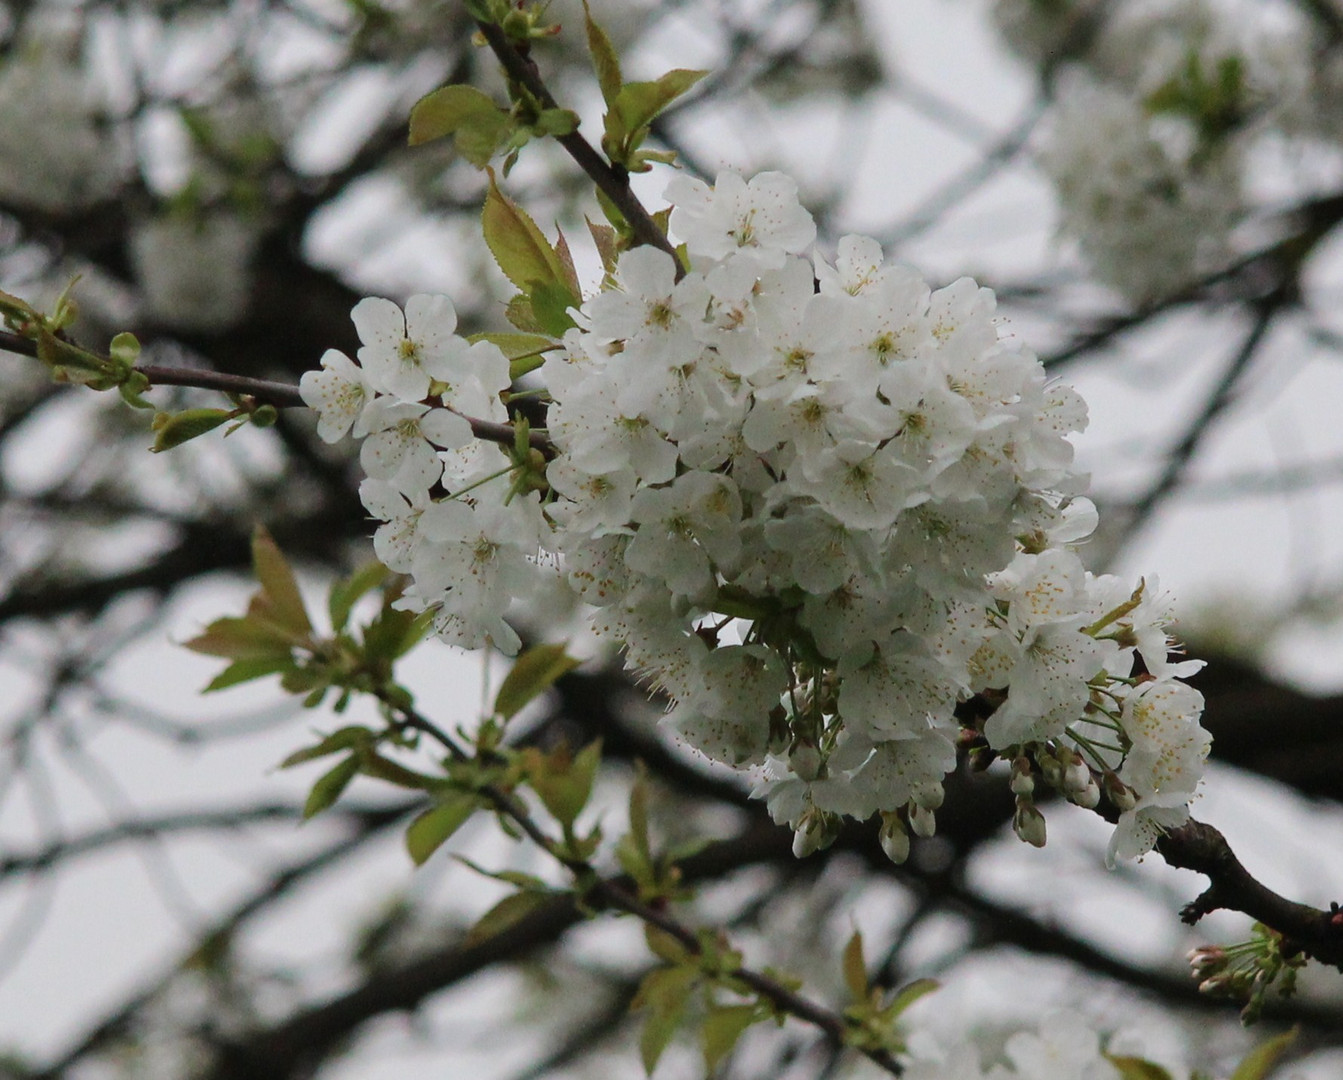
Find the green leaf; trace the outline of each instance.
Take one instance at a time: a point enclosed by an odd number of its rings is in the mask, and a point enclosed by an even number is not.
[[[561,745],[547,755],[535,748],[527,748],[523,754],[529,783],[549,812],[568,832],[588,801],[601,753],[600,739],[590,743],[575,756],[571,756],[568,746]]]
[[[153,426],[156,435],[150,451],[157,453],[172,449],[209,432],[235,418],[234,411],[212,408],[195,408],[172,414],[161,412],[156,415]]]
[[[842,969],[845,982],[853,999],[857,1002],[867,1002],[869,995],[869,982],[862,947],[862,937],[860,931],[855,930],[845,947],[842,956]]]
[[[530,298],[524,294],[520,293],[513,296],[506,305],[505,315],[509,322],[520,331],[539,334],[543,332],[543,328],[538,321],[532,309]]]
[[[324,736],[317,744],[293,752],[280,763],[279,768],[284,769],[315,759],[348,750],[356,749],[373,743],[375,736],[371,729],[360,725],[349,725],[341,728]]]
[[[626,83],[620,89],[604,118],[603,147],[614,162],[635,171],[646,171],[648,167],[638,160],[636,152],[646,136],[653,120],[677,98],[694,86],[708,72],[676,69],[665,74],[655,81]]]
[[[545,353],[561,347],[556,340],[544,333],[523,333],[491,332],[487,329],[485,333],[474,333],[465,339],[474,345],[478,341],[488,341],[509,359],[509,375],[514,379],[540,367],[545,358]],[[520,366],[519,360],[536,362]]]
[[[618,243],[618,236],[616,230],[610,226],[588,220],[588,228],[601,259],[604,271],[608,274],[614,274],[617,266],[619,252]]]
[[[1115,1066],[1123,1080],[1173,1080],[1171,1074],[1164,1068],[1154,1063],[1134,1057],[1105,1054],[1105,1057]]]
[[[580,118],[571,110],[560,108],[542,109],[532,125],[533,132],[543,136],[562,137],[573,133],[579,126]]]
[[[441,777],[433,777],[405,767],[394,761],[376,753],[370,748],[364,748],[360,755],[360,771],[365,775],[413,790],[431,790],[441,785]]]
[[[469,793],[453,793],[437,804],[416,817],[406,829],[405,842],[409,855],[417,866],[422,864],[467,821],[480,804],[476,796]]]
[[[568,292],[563,266],[557,253],[529,215],[501,192],[491,176],[482,216],[482,223],[485,239],[500,268],[511,283],[531,297],[538,285],[555,286]],[[571,297],[573,306],[578,307],[578,297]]]
[[[352,754],[340,762],[316,781],[304,805],[302,817],[307,820],[334,805],[350,782],[359,773],[360,763],[357,755]]]
[[[304,637],[310,637],[313,629],[291,568],[280,550],[264,526],[258,525],[253,535],[252,552],[255,574],[269,603],[269,613],[279,625]]]
[[[347,578],[333,582],[328,599],[328,610],[333,630],[338,633],[345,628],[351,611],[355,603],[368,592],[382,584],[389,572],[381,563],[375,561],[364,565]]]
[[[109,347],[109,354],[112,358],[132,367],[138,360],[141,348],[137,338],[129,332],[123,332],[117,334],[112,340]]]
[[[679,1025],[689,999],[700,977],[699,971],[694,966],[673,966],[660,968],[648,973],[642,981],[631,1006],[633,1010],[643,1009],[647,1011],[640,1039],[641,1055],[647,1074],[651,1076],[661,1056]]]
[[[1299,1030],[1295,1025],[1292,1029],[1262,1043],[1251,1050],[1235,1069],[1230,1080],[1263,1080],[1274,1066],[1278,1059],[1296,1038]]]
[[[684,94],[709,73],[702,70],[673,69],[654,81],[627,83],[621,89],[615,104],[628,131],[634,132],[649,124],[673,101]]]
[[[529,915],[553,902],[554,894],[529,891],[524,891],[505,897],[492,907],[469,931],[465,937],[464,944],[468,947],[474,946],[507,930],[521,921]]]
[[[553,890],[545,881],[534,875],[514,870],[492,871],[488,870],[467,857],[456,855],[456,860],[482,876],[514,885],[524,891],[545,893],[550,894]]]
[[[588,0],[584,0],[583,4],[588,45],[593,59],[594,68],[604,100],[608,108],[612,106],[621,88],[623,81],[619,60],[615,50],[607,34],[592,17]]]
[[[287,653],[281,657],[260,657],[236,660],[214,677],[204,689],[205,693],[217,691],[246,682],[280,673],[289,669],[294,664],[292,659]]]
[[[940,988],[940,984],[932,978],[922,978],[913,981],[900,988],[882,1010],[883,1017],[889,1021],[893,1021],[919,999]]]
[[[544,282],[538,282],[533,285],[531,292],[532,309],[537,322],[546,333],[559,337],[577,325],[567,309],[578,306],[574,301],[574,295],[567,286]]]
[[[415,613],[390,607],[393,597],[385,597],[384,606],[370,622],[363,627],[362,636],[365,656],[370,663],[379,662],[389,664],[408,649],[418,639],[418,635],[407,645],[406,638],[411,632],[418,617]]]
[[[566,654],[563,644],[540,644],[528,649],[520,655],[503,681],[494,702],[494,714],[507,721],[564,675],[576,668],[582,662]]]
[[[463,85],[442,87],[420,99],[410,112],[409,144],[414,146],[452,134],[457,150],[476,167],[483,167],[511,134],[515,124],[509,113],[495,104],[491,98],[474,87]]]
[[[712,1072],[721,1060],[730,1053],[745,1030],[754,1023],[763,1018],[761,1010],[754,1004],[737,1005],[717,1005],[710,1008],[704,1018],[701,1032],[703,1052],[707,1069]]]
[[[289,636],[265,621],[242,617],[223,617],[209,624],[204,633],[184,643],[184,647],[202,654],[224,657],[233,660],[266,658],[277,660],[291,658],[292,641]]]
[[[567,239],[557,223],[555,250],[561,269],[563,278],[569,293],[572,297],[581,298],[581,288]]]

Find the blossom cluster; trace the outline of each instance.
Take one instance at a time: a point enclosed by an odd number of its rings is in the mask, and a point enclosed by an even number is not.
[[[1008,1037],[1000,1052],[1003,1060],[984,1068],[980,1049],[967,1043],[944,1049],[922,1034],[916,1036],[915,1054],[904,1074],[907,1080],[1097,1080],[1120,1080],[1127,1075],[1176,1076],[1175,1072],[1142,1058],[1124,1053],[1124,1072],[1102,1049],[1102,1037],[1086,1018],[1075,1012],[1059,1010],[1045,1014],[1035,1030],[1019,1030]],[[1134,1044],[1140,1047],[1147,1042],[1137,1031],[1122,1031],[1110,1043],[1110,1054],[1119,1047]]]
[[[386,299],[364,299],[352,313],[363,344],[356,363],[333,349],[301,384],[324,438],[362,437],[363,503],[380,522],[374,545],[384,563],[414,578],[402,603],[433,612],[438,633],[459,645],[519,648],[507,609],[544,574],[564,573],[602,635],[624,646],[627,665],[674,702],[667,723],[708,758],[752,771],[775,819],[795,828],[800,853],[829,842],[843,819],[883,815],[882,842],[897,861],[908,852],[909,832],[929,833],[960,743],[967,739],[1013,761],[1019,834],[1042,843],[1043,821],[1031,802],[1037,777],[1083,805],[1097,805],[1101,783],[1122,814],[1110,857],[1138,856],[1187,815],[1207,748],[1198,693],[1178,680],[1198,665],[1170,663],[1165,610],[1155,582],[1133,585],[1089,574],[1072,548],[1096,523],[1066,437],[1086,426],[1085,405],[1072,389],[1048,382],[1035,355],[998,331],[993,294],[965,278],[933,291],[915,270],[886,260],[875,240],[845,236],[832,262],[812,252],[816,229],[787,176],[767,172],[749,181],[728,172],[713,186],[682,176],[668,186],[672,232],[687,250],[688,266],[649,246],[627,250],[539,370],[549,402],[544,494],[499,447],[474,439],[469,420],[505,423],[509,362],[489,341],[465,342],[447,298],[414,296],[403,311]],[[979,725],[957,707],[975,695],[998,706]]]
[[[1334,28],[1295,6],[1196,0],[1155,4],[1139,0],[1106,4],[1085,0],[1045,4],[1024,0],[997,0],[993,16],[1007,46],[1031,62],[1063,66],[1038,161],[1059,195],[1061,234],[1075,240],[1099,279],[1137,303],[1162,298],[1232,261],[1236,228],[1248,215],[1264,163],[1271,161],[1276,186],[1297,170],[1308,188],[1309,173],[1298,169],[1306,143],[1338,145],[1343,85]],[[1286,157],[1280,154],[1286,134],[1295,146]]]

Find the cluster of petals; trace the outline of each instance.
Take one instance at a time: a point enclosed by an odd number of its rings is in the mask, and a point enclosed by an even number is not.
[[[505,501],[485,486],[501,466],[503,459],[480,451],[469,418],[502,423],[507,417],[500,395],[510,384],[508,360],[489,342],[470,344],[458,334],[455,309],[447,297],[416,295],[402,309],[386,298],[365,298],[351,312],[362,343],[356,362],[335,349],[326,351],[319,370],[306,372],[299,386],[305,402],[319,414],[318,433],[331,443],[351,432],[362,441],[360,460],[366,477],[359,490],[364,507],[382,523],[374,536],[375,551],[385,566],[414,578],[401,602],[413,609],[434,611],[434,627],[445,640],[470,648],[492,645],[509,654],[517,652],[520,638],[504,617],[512,596],[524,594],[535,564],[543,522],[536,493]]]
[[[1085,405],[1072,389],[1048,382],[1036,356],[998,331],[993,293],[964,278],[934,291],[914,269],[887,261],[875,240],[845,236],[831,262],[811,252],[816,232],[788,177],[769,172],[749,180],[727,173],[713,186],[681,176],[670,187],[672,233],[689,254],[687,268],[652,247],[628,250],[539,371],[549,396],[547,496],[519,495],[498,449],[473,442],[465,417],[501,421],[508,366],[496,349],[457,338],[450,303],[414,296],[403,313],[388,301],[364,300],[353,313],[364,344],[358,365],[334,351],[302,383],[324,438],[363,437],[364,505],[382,521],[374,545],[385,563],[414,577],[403,603],[435,612],[440,633],[459,644],[517,648],[505,614],[539,573],[563,573],[602,635],[624,647],[627,665],[672,702],[668,724],[711,759],[751,772],[774,817],[797,830],[799,851],[824,843],[842,818],[881,814],[926,834],[957,756],[958,704],[984,690],[1003,701],[981,734],[1001,754],[1041,745],[1076,747],[1091,768],[1117,773],[1130,796],[1113,854],[1139,855],[1188,808],[1205,745],[1181,665],[1170,665],[1160,594],[1087,573],[1071,546],[1095,525],[1066,437],[1086,426]]]
[[[1238,224],[1249,214],[1251,194],[1262,181],[1255,164],[1279,158],[1285,133],[1299,158],[1306,142],[1337,145],[1343,133],[1339,120],[1343,86],[1332,29],[1305,11],[1229,0],[1180,0],[1173,2],[1070,0],[1055,4],[998,0],[993,13],[1006,45],[1034,63],[1064,64],[1038,160],[1059,197],[1059,233],[1075,241],[1098,279],[1136,303],[1170,295],[1232,260]]]
[[[1059,1011],[1046,1014],[1036,1030],[1020,1030],[1007,1039],[1002,1056],[1007,1060],[984,1069],[978,1049],[970,1044],[946,1049],[932,1045],[921,1046],[903,1074],[910,1080],[1067,1080],[1121,1080],[1121,1070],[1101,1052],[1102,1038],[1085,1018],[1073,1012]],[[1170,1074],[1152,1065],[1153,1074]]]

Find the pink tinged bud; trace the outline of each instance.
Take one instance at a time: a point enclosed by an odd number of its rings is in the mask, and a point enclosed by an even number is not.
[[[910,837],[897,814],[882,814],[882,824],[879,835],[880,844],[887,857],[896,865],[902,865],[908,858],[910,850]]]
[[[1114,771],[1107,771],[1103,777],[1104,792],[1109,801],[1121,812],[1132,810],[1136,805],[1136,793],[1127,785],[1123,783]]]
[[[935,835],[936,825],[934,812],[911,801],[907,807],[910,828],[915,835],[927,838]]]
[[[1225,950],[1218,946],[1204,946],[1191,950],[1187,955],[1194,975],[1205,977],[1222,970],[1225,966],[1228,958]]]
[[[1021,840],[1038,848],[1044,847],[1046,841],[1046,825],[1044,817],[1034,804],[1019,798],[1013,820],[1013,830]]]

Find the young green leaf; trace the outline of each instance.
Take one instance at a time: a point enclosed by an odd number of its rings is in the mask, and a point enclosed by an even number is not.
[[[494,703],[494,714],[506,722],[564,675],[576,668],[582,662],[566,654],[563,644],[539,644],[528,649],[520,655],[501,684]]]
[[[410,856],[417,866],[422,864],[469,819],[471,815],[480,805],[478,798],[470,793],[454,792],[415,818],[406,829],[405,843]]]
[[[328,600],[328,610],[333,631],[338,633],[346,627],[351,609],[363,595],[382,584],[389,572],[381,563],[375,561],[364,565],[347,578],[341,579],[331,585]]]
[[[529,215],[501,192],[491,176],[482,216],[482,223],[485,240],[501,270],[515,286],[530,296],[538,284],[554,286],[568,292],[564,269],[557,253]],[[572,306],[577,307],[580,299],[572,295]]]
[[[1297,1037],[1298,1027],[1293,1028],[1254,1047],[1238,1065],[1232,1075],[1230,1080],[1263,1080],[1272,1069],[1280,1057]]]
[[[212,408],[195,408],[172,414],[161,412],[156,415],[153,425],[155,436],[151,451],[157,454],[172,449],[209,432],[235,418],[234,411]]]
[[[358,755],[352,753],[318,779],[313,786],[305,803],[302,814],[303,819],[307,820],[334,805],[350,782],[359,773],[360,763]]]
[[[468,947],[474,946],[507,930],[534,912],[553,902],[554,894],[528,891],[524,891],[504,897],[484,914],[468,932],[463,943]]]
[[[767,1015],[755,1004],[715,1005],[708,1009],[702,1023],[702,1047],[707,1070],[712,1072],[721,1060],[729,1054],[747,1028]]]
[[[432,92],[419,100],[410,112],[409,145],[414,146],[452,134],[456,148],[467,160],[478,167],[484,167],[513,131],[515,122],[508,112],[496,105],[492,99],[474,87],[463,85],[451,85]]]
[[[203,692],[207,693],[217,691],[257,679],[284,672],[292,668],[294,662],[287,651],[284,656],[262,657],[236,660],[230,664],[206,685]]]
[[[527,748],[523,754],[529,783],[549,812],[568,832],[588,801],[601,753],[600,740],[595,740],[576,755],[571,755],[567,746],[561,745],[549,754],[544,754],[536,748]]]
[[[1162,1067],[1154,1063],[1134,1057],[1124,1056],[1116,1056],[1108,1054],[1104,1056],[1115,1066],[1123,1080],[1174,1080],[1170,1073]]]
[[[605,32],[593,18],[587,0],[583,1],[587,39],[599,85],[607,108],[611,108],[621,88],[623,81],[619,59],[609,38]]]
[[[281,626],[303,637],[311,636],[313,629],[291,568],[265,527],[258,524],[253,536],[252,551],[255,574],[269,603],[269,615]]]
[[[648,973],[642,981],[631,1006],[632,1010],[647,1010],[640,1040],[641,1057],[647,1074],[651,1076],[659,1060],[679,1025],[691,995],[695,989],[700,977],[699,971],[693,966],[673,966],[659,968]]]
[[[341,728],[324,736],[317,744],[294,751],[280,763],[279,768],[284,769],[315,759],[348,750],[353,750],[372,744],[375,739],[374,731],[361,725],[349,725]]]
[[[266,622],[243,617],[222,617],[209,624],[203,633],[183,644],[185,648],[207,655],[219,656],[234,660],[267,658],[277,660],[290,658],[292,646],[289,636]]]
[[[862,947],[861,931],[855,930],[845,947],[842,956],[842,967],[845,983],[855,1002],[866,1002],[869,997],[869,982]]]

